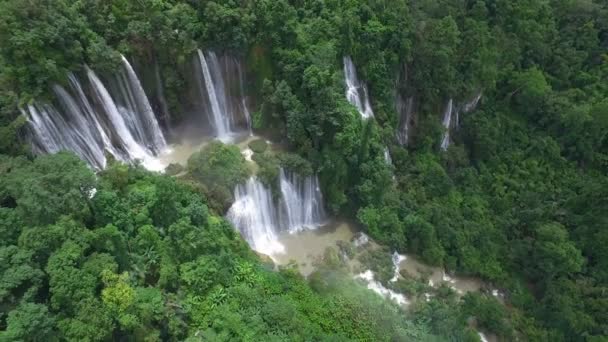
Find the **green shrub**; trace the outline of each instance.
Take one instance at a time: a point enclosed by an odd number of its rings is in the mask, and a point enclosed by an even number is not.
[[[296,154],[288,153],[281,153],[277,156],[280,162],[280,166],[289,171],[295,172],[299,174],[304,176],[308,176],[313,174],[313,169],[311,163],[307,160]]]
[[[265,184],[270,187],[275,195],[278,194],[278,186],[279,168],[280,166],[279,161],[276,156],[269,152],[263,153],[257,153],[251,158],[256,162],[259,167],[257,174],[257,177]]]
[[[220,142],[213,142],[198,152],[192,155],[188,161],[187,169],[192,179],[203,184],[207,190],[207,194],[210,200],[217,199],[224,207],[231,199],[231,195],[233,190],[237,184],[245,182],[250,173],[245,160],[241,154],[239,148],[233,145],[226,145]]]
[[[263,139],[258,139],[251,141],[248,145],[251,150],[256,153],[263,153],[267,150],[268,146],[268,143]]]

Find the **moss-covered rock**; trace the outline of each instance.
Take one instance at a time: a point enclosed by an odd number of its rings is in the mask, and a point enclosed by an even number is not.
[[[179,174],[185,170],[184,166],[180,164],[176,163],[170,163],[165,169],[165,174],[166,174],[170,176],[174,176]]]
[[[250,149],[256,153],[263,153],[267,150],[268,146],[268,143],[263,139],[258,139],[251,141],[248,145]]]

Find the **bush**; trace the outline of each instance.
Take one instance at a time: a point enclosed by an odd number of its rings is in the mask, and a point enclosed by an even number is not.
[[[279,166],[279,161],[271,152],[266,152],[261,154],[259,153],[254,154],[252,158],[257,164],[259,167],[257,174],[258,177],[263,183],[271,188],[274,194],[278,194],[278,188]]]
[[[282,153],[277,156],[280,162],[280,166],[289,171],[297,173],[303,176],[308,176],[313,174],[313,170],[312,166],[309,161],[296,154],[286,153]]]
[[[251,150],[256,153],[263,153],[267,150],[268,146],[268,143],[263,139],[258,139],[251,141],[248,145]]]
[[[238,147],[231,145],[226,145],[220,142],[214,142],[212,143],[190,157],[188,161],[187,169],[192,179],[203,184],[207,190],[207,194],[210,199],[219,200],[222,204],[230,200],[230,195],[237,184],[245,182],[249,175],[249,170],[245,160],[241,154]],[[218,196],[222,198],[215,198]]]

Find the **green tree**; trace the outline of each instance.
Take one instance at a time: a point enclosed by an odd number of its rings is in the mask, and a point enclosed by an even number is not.
[[[0,332],[0,338],[9,341],[41,341],[39,340],[53,341],[57,340],[57,334],[55,330],[55,317],[49,311],[45,305],[32,303],[28,302],[24,302],[14,310],[10,312],[6,321],[6,330]]]
[[[46,224],[55,222],[60,216],[68,213],[82,219],[90,217],[89,197],[96,183],[94,175],[81,160],[71,153],[60,153],[55,156],[45,156],[35,159],[32,163],[16,172],[10,172],[6,183],[9,192],[18,204],[17,208],[24,219],[33,224]]]

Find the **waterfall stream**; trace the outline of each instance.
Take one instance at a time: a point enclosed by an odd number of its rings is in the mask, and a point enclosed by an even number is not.
[[[449,147],[450,141],[450,130],[452,118],[453,108],[453,100],[451,99],[450,98],[447,104],[443,116],[442,124],[443,126],[445,131],[444,132],[441,144],[441,149],[445,151]]]
[[[54,85],[53,90],[61,110],[48,103],[31,103],[23,112],[28,118],[33,149],[37,153],[54,153],[64,150],[72,151],[89,164],[92,168],[101,169],[106,166],[106,152],[121,161],[130,162],[140,160],[147,169],[160,171],[163,167],[154,156],[166,148],[166,141],[139,80],[127,60],[123,57],[124,72],[118,74],[118,91],[112,95],[94,71],[85,66],[85,70],[90,90],[88,95],[78,78],[72,74],[68,74],[69,90],[59,85]]]
[[[347,101],[357,108],[363,119],[368,119],[374,116],[373,111],[370,104],[367,87],[365,84],[358,79],[355,67],[350,56],[346,56],[343,58],[345,81],[347,88],[346,93]]]
[[[397,112],[399,115],[399,121],[397,133],[397,139],[400,145],[407,146],[409,141],[409,131],[412,118],[414,103],[414,98],[411,96],[404,100],[401,95],[397,94],[395,102]]]
[[[199,84],[201,92],[201,97],[207,101],[208,105],[204,109],[209,115],[210,121],[217,139],[225,142],[230,141],[236,132],[245,128],[251,133],[251,122],[244,92],[244,74],[240,63],[236,59],[224,56],[221,58],[211,51],[203,52],[200,48],[197,52],[197,56],[200,67],[201,76],[199,79]],[[237,74],[235,79],[233,74]]]
[[[441,144],[441,149],[445,151],[449,147],[450,141],[450,132],[452,128],[458,128],[460,124],[460,113],[468,113],[476,109],[482,96],[482,92],[480,91],[470,100],[460,105],[454,105],[452,99],[450,98],[447,104],[443,115],[442,124],[445,129]]]
[[[126,71],[128,84],[123,87],[129,91],[131,100],[128,105],[130,112],[138,114],[133,116],[138,122],[137,126],[143,131],[143,142],[147,142],[148,146],[155,154],[166,148],[166,141],[148,99],[140,82],[133,68],[125,57],[121,56],[124,67]]]
[[[211,112],[216,135],[219,140],[228,140],[231,133],[229,116],[224,105],[226,101],[222,101],[222,105],[220,108],[220,101],[217,94],[218,93],[222,96],[222,100],[225,100],[225,95],[223,87],[223,80],[220,73],[216,71],[216,79],[212,78],[210,70],[203,52],[199,49],[197,52],[204,77],[204,82],[211,106]]]
[[[284,247],[278,240],[278,234],[285,231],[293,234],[304,229],[314,229],[323,224],[325,217],[322,194],[319,188],[317,176],[309,176],[305,177],[280,169],[279,183],[280,197],[277,202],[273,199],[271,191],[255,177],[250,178],[245,184],[238,185],[234,191],[235,201],[227,213],[227,218],[240,232],[254,250],[269,255],[284,253]]]
[[[387,165],[392,165],[392,158],[389,151],[388,147],[384,147],[383,152],[383,156],[385,161]]]
[[[239,230],[252,249],[265,254],[270,255],[284,252],[284,247],[278,242],[277,235],[278,229],[277,211],[273,200],[271,191],[267,188],[256,178],[252,177],[244,184],[238,184],[234,192],[235,201],[229,210],[227,216],[228,220]]]
[[[323,220],[325,215],[322,196],[318,182],[318,178],[313,176],[303,177],[297,174],[284,171],[281,167],[280,172],[280,183],[282,211],[280,213],[281,221],[280,219],[281,227],[285,228],[291,233],[305,229],[316,228]]]

